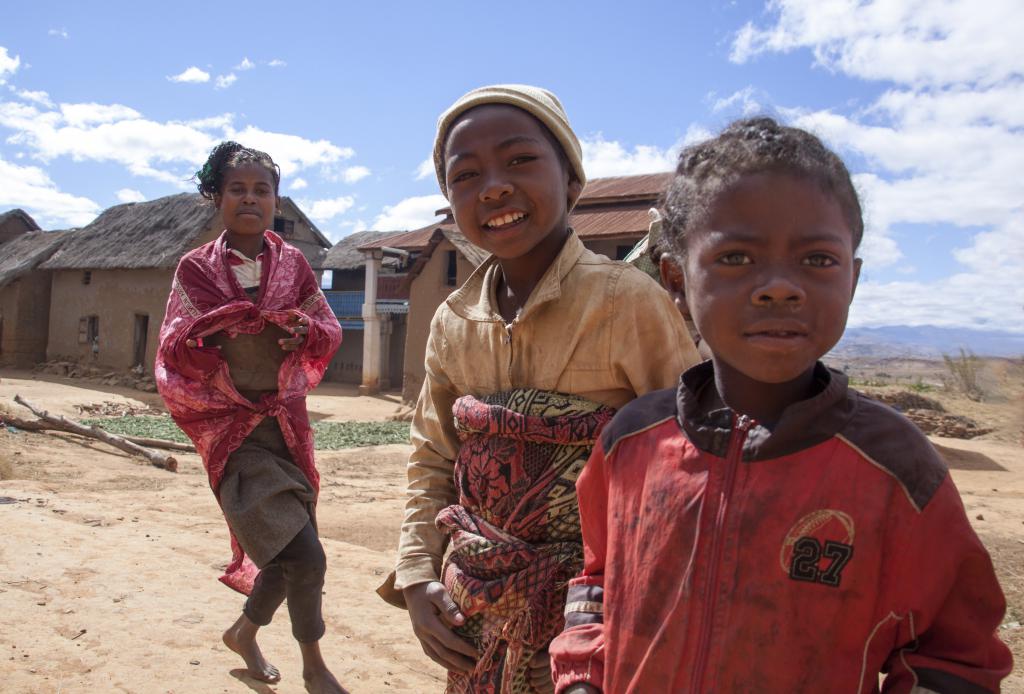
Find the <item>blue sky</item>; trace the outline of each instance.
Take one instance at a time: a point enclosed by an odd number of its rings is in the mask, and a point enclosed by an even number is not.
[[[512,81],[539,84],[559,94],[583,143],[590,177],[667,170],[682,145],[706,136],[741,114],[768,113],[816,132],[846,158],[864,198],[867,224],[862,284],[851,315],[852,325],[929,324],[1024,331],[1024,176],[1024,55],[1016,44],[1024,33],[1024,6],[1018,0],[991,0],[982,12],[972,2],[817,0],[704,3],[548,2],[488,4],[474,2],[308,3],[20,3],[4,7],[0,38],[0,210],[23,206],[48,230],[83,225],[107,206],[180,192],[213,144],[227,136],[268,151],[284,168],[283,193],[294,197],[334,241],[359,228],[398,229],[422,226],[442,204],[428,159],[437,115],[462,92],[481,84]]]

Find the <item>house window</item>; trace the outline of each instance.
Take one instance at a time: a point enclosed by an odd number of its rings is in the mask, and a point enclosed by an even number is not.
[[[274,224],[274,232],[283,238],[287,239],[292,237],[294,234],[294,221],[292,220],[281,217],[275,217]]]
[[[624,260],[631,250],[633,249],[634,245],[618,245],[616,248],[616,260]]]
[[[89,344],[98,339],[99,333],[99,325],[98,316],[89,316],[80,318],[79,325],[79,331],[78,340],[79,344]]]
[[[446,285],[453,287],[457,285],[457,256],[456,251],[447,251]]]
[[[82,279],[82,285],[89,285],[91,282],[91,270],[87,270],[83,272]]]

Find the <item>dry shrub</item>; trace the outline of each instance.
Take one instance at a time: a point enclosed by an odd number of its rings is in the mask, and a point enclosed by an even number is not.
[[[951,376],[953,386],[971,400],[978,402],[982,401],[984,394],[978,383],[978,377],[981,366],[981,360],[971,351],[961,347],[959,351],[959,356],[951,356],[943,353],[943,358],[945,365]]]

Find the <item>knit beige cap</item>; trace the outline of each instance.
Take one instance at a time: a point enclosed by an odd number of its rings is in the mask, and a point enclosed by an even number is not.
[[[506,84],[481,87],[466,93],[439,117],[433,152],[436,175],[442,192],[447,197],[448,193],[445,181],[445,170],[443,149],[448,130],[456,119],[469,109],[486,104],[506,104],[519,108],[537,118],[554,136],[561,146],[575,175],[582,187],[586,182],[582,161],[582,152],[580,142],[570,126],[567,116],[558,98],[548,90],[528,85]]]

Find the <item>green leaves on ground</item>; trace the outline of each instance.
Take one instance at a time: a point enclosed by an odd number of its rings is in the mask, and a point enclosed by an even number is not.
[[[108,432],[116,435],[152,438],[185,443],[191,442],[169,416],[159,416],[129,415],[120,417],[102,418],[93,418],[81,420],[82,424],[89,426],[96,425]]]
[[[316,422],[313,426],[317,450],[332,450],[377,445],[409,443],[410,424],[406,422]]]
[[[331,450],[389,444],[409,443],[409,424],[400,422],[314,422],[313,427],[317,450]],[[189,440],[169,416],[125,416],[114,418],[97,418],[82,420],[84,425],[97,425],[109,432],[118,435],[143,437],[188,443]]]

